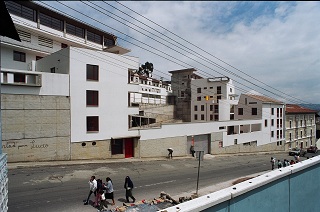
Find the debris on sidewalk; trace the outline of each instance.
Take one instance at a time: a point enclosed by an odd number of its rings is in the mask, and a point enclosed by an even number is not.
[[[104,210],[107,212],[113,212],[117,211],[122,212],[154,212],[171,207],[172,206],[179,204],[183,202],[188,201],[194,198],[194,195],[191,195],[191,197],[180,197],[178,201],[174,199],[168,194],[163,191],[160,193],[160,197],[156,198],[152,200],[142,200],[135,203],[123,203],[123,206],[112,209]]]

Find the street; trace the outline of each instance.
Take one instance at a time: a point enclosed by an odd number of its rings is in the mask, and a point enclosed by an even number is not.
[[[196,189],[198,164],[198,160],[194,158],[189,158],[177,159],[175,158],[171,160],[166,159],[153,161],[91,164],[21,168],[9,169],[8,175],[9,181],[9,203],[8,201],[9,212],[15,212],[20,211],[27,212],[44,211],[48,212],[61,211],[96,211],[96,209],[89,205],[83,205],[83,201],[87,196],[89,192],[89,186],[88,181],[91,175],[95,175],[97,179],[102,179],[104,183],[107,176],[113,180],[116,206],[121,206],[125,200],[124,179],[128,175],[132,178],[135,187],[132,194],[138,201],[144,199],[152,199],[159,196],[160,192],[164,191],[172,196],[176,196],[185,192],[194,193]],[[200,173],[199,189],[226,181],[235,179],[261,172],[271,170],[270,157],[274,157],[281,160],[286,159],[291,160],[293,157],[284,152],[275,154],[264,154],[229,156],[213,156],[209,155],[201,162]],[[315,155],[311,153],[308,153],[302,160]],[[94,200],[94,195],[92,195],[90,200]]]

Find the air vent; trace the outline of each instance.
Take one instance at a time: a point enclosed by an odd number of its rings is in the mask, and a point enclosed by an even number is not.
[[[25,32],[26,31],[17,30],[18,33],[21,40],[21,41],[30,42],[31,42],[31,33]]]
[[[53,48],[53,40],[45,37],[39,36],[38,39],[38,44],[41,46],[52,48]]]

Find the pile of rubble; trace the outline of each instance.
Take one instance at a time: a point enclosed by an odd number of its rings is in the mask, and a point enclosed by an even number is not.
[[[191,195],[191,197],[180,197],[178,201],[174,199],[168,194],[164,193],[166,192],[161,192],[159,198],[155,198],[152,200],[142,200],[135,203],[123,203],[123,206],[115,208],[116,209],[108,209],[107,212],[116,212],[114,211],[121,212],[155,212],[178,204],[192,199],[198,197],[195,195]]]

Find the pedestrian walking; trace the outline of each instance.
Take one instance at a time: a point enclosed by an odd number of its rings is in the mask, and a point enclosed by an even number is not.
[[[106,180],[105,188],[106,190],[105,198],[107,199],[111,199],[112,200],[112,204],[110,205],[115,205],[114,197],[114,193],[113,184],[111,178],[107,177]]]
[[[97,181],[95,180],[95,176],[91,176],[91,177],[88,183],[89,183],[89,186],[90,190],[87,198],[85,202],[84,201],[84,205],[88,205],[89,200],[92,193],[94,193],[95,197],[96,195],[97,185]]]
[[[194,146],[192,145],[191,144],[190,151],[192,155],[192,157],[194,157],[195,149],[194,151]]]
[[[275,158],[271,157],[270,164],[271,162],[272,170],[274,170],[275,162],[276,162]]]
[[[128,203],[130,202],[129,200],[129,196],[133,201],[134,203],[136,199],[133,196],[132,191],[134,187],[133,183],[129,176],[126,176],[125,180],[124,187],[126,190],[126,202]]]
[[[168,154],[168,158],[170,159],[171,158],[172,160],[173,155],[172,157],[173,151],[173,149],[171,148],[169,148],[167,149],[169,153]]]
[[[282,168],[282,163],[279,159],[278,162],[278,169]]]

